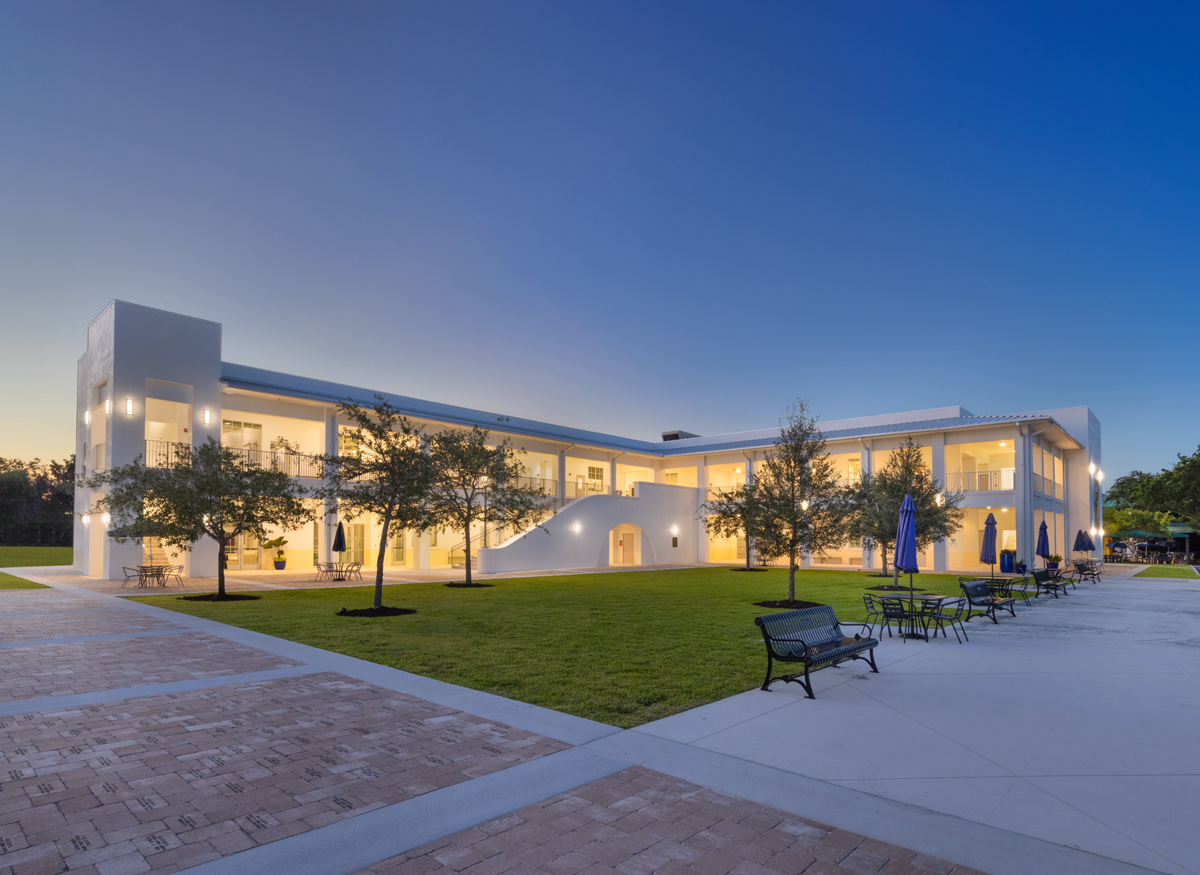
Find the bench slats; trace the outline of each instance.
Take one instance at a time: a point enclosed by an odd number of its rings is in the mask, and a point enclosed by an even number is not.
[[[770,684],[777,680],[800,683],[804,687],[809,698],[814,698],[809,675],[809,671],[836,665],[846,660],[861,659],[870,663],[872,672],[878,673],[873,656],[873,649],[880,642],[872,637],[846,637],[831,606],[817,606],[810,608],[757,617],[755,621],[762,633],[768,656],[767,674],[761,689],[769,691]],[[772,663],[775,661],[801,663],[804,667],[803,679],[797,674],[772,677]]]

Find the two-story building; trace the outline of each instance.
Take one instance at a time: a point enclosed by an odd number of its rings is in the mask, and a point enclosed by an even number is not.
[[[521,448],[527,477],[550,498],[556,514],[529,533],[471,533],[480,572],[675,564],[736,563],[744,558],[745,544],[707,534],[702,506],[712,490],[748,481],[778,436],[778,428],[711,436],[666,431],[661,442],[638,440],[384,393],[388,402],[426,430],[477,425]],[[321,470],[310,457],[339,449],[350,429],[337,403],[373,404],[376,391],[224,362],[220,324],[115,300],[88,326],[88,349],[78,362],[76,458],[82,475],[142,458],[149,465],[164,465],[176,444],[195,445],[212,437],[258,464],[279,466],[308,486],[320,485]],[[992,512],[998,521],[998,546],[1032,563],[1038,526],[1046,521],[1053,551],[1067,556],[1077,529],[1100,531],[1100,423],[1086,406],[981,417],[957,406],[821,423],[833,465],[847,483],[886,465],[888,457],[909,435],[918,441],[935,478],[965,495],[963,529],[919,557],[922,569],[977,572],[984,519]],[[88,512],[98,495],[81,487],[76,502],[75,569],[92,576],[119,580],[122,566],[142,564],[162,549],[154,543],[118,543],[108,536],[112,522]],[[321,507],[317,523],[285,535],[289,570],[329,560],[333,533],[340,520],[348,536],[348,561],[376,562],[379,526],[373,517],[343,518],[336,507]],[[396,570],[453,567],[462,557],[464,534],[450,531],[406,531],[389,545],[385,563]],[[805,557],[805,564],[822,567],[879,567],[880,557],[856,541],[822,556]],[[230,571],[268,568],[259,543],[245,537],[228,548],[225,560]],[[190,576],[216,576],[217,546],[203,542],[175,559]]]

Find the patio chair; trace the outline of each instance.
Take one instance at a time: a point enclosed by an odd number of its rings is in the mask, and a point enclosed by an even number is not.
[[[883,620],[880,631],[886,626],[890,637],[892,637],[890,623],[895,622],[901,638],[906,644],[908,636],[906,633],[911,629],[914,635],[918,624],[922,629],[927,640],[928,631],[924,624],[920,611],[910,611],[905,608],[904,598],[900,597],[879,598]]]
[[[347,580],[353,577],[360,581],[362,580],[361,568],[363,564],[360,562],[352,562],[345,569],[345,576]]]
[[[141,578],[141,573],[139,568],[135,567],[122,567],[124,578],[121,588],[123,588],[132,580],[138,580],[140,585]]]
[[[944,631],[947,624],[955,631],[960,643],[968,639],[962,617],[967,609],[967,599],[961,597],[930,604],[926,614],[926,622],[933,625],[934,637],[941,630],[944,637],[949,638]],[[959,629],[963,630],[962,635],[959,639]]]
[[[866,609],[868,631],[868,635],[873,634],[873,627],[876,622],[880,623],[880,630],[882,633],[883,621],[883,613],[875,599],[871,594],[864,593],[863,598]]]
[[[183,567],[182,565],[168,565],[164,567],[163,578],[165,583],[166,578],[174,577],[181,588],[184,585],[182,581],[181,574]]]

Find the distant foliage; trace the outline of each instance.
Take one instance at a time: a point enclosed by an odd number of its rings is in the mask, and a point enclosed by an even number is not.
[[[62,461],[43,463],[38,459],[27,462],[21,460],[0,458],[0,546],[72,546],[74,516],[75,460],[73,455]]]

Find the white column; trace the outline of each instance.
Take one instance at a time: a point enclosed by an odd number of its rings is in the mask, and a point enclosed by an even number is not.
[[[945,434],[930,435],[931,459],[931,471],[933,478],[945,487]],[[935,543],[933,547],[933,567],[935,571],[946,571],[948,567],[948,550],[946,541],[944,539]]]
[[[702,563],[709,562],[708,537],[705,525],[705,515],[700,513],[697,520],[696,539],[697,546],[695,562]],[[707,481],[705,456],[697,463],[698,507],[702,507],[707,499]]]

